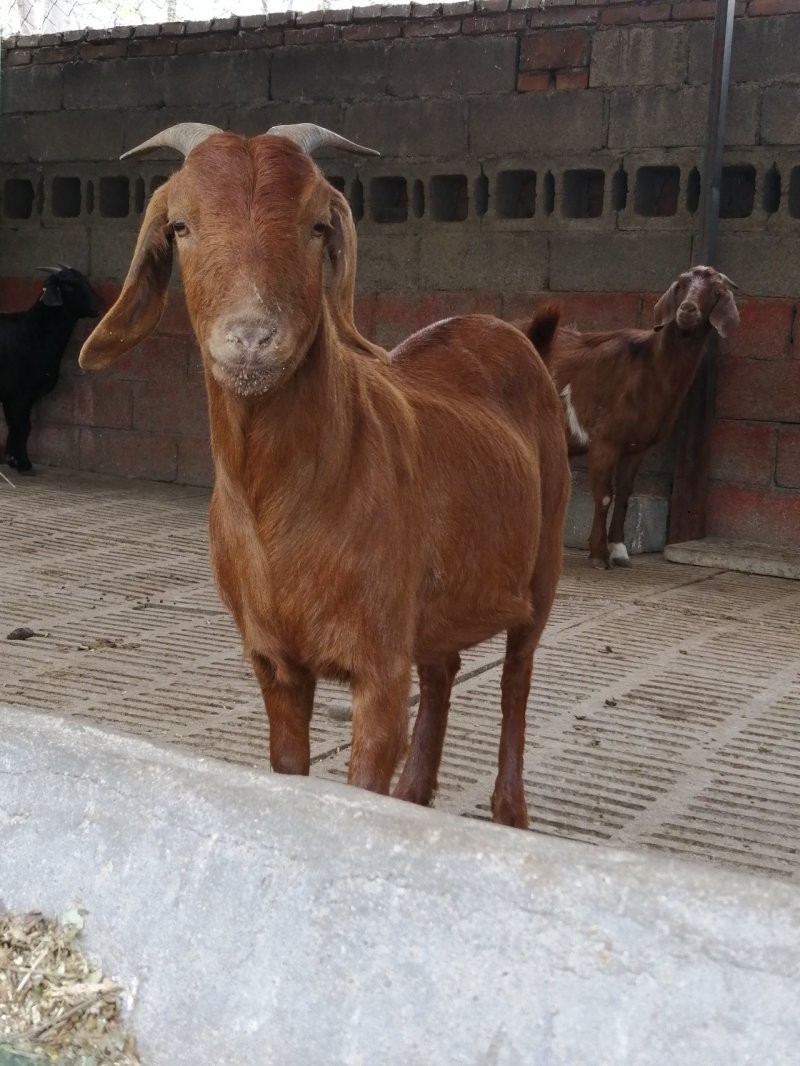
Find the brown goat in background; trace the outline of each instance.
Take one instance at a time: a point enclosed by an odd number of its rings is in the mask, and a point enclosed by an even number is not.
[[[442,321],[412,336],[389,357],[357,333],[352,312],[356,243],[350,208],[308,157],[313,148],[329,145],[365,151],[310,123],[249,139],[187,123],[154,137],[134,152],[170,145],[187,155],[183,167],[151,197],[122,295],[82,348],[81,366],[104,367],[139,342],[159,323],[177,245],[189,313],[203,355],[216,474],[210,517],[211,554],[219,591],[236,621],[262,691],[270,723],[270,764],[278,772],[309,774],[309,727],[318,676],[348,682],[353,692],[353,740],[348,780],[384,794],[406,746],[411,663],[418,664],[421,698],[409,756],[395,794],[425,805],[436,790],[452,685],[461,650],[507,629],[498,774],[491,803],[494,820],[517,827],[528,824],[522,777],[525,720],[533,657],[551,608],[561,568],[563,525],[570,481],[561,406],[547,371],[531,344],[514,326],[476,314]],[[326,258],[333,265],[330,287],[323,286]]]
[[[557,327],[561,311],[556,304],[542,305],[528,334],[534,342],[548,329],[553,339],[539,339],[539,348],[563,401],[570,455],[587,453],[589,478],[594,502],[594,519],[590,537],[590,560],[594,566],[631,565],[624,541],[624,525],[634,479],[647,449],[667,438],[699,365],[712,330],[725,339],[739,326],[732,281],[709,266],[697,266],[679,276],[654,306],[654,330],[623,329],[609,332],[583,333],[571,327]],[[606,520],[612,499],[615,503],[608,533]]]

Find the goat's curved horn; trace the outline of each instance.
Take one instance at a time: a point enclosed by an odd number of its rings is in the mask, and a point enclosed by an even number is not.
[[[42,272],[50,274],[57,273],[63,268],[60,266],[52,266],[44,267],[40,266],[35,269]]]
[[[332,147],[356,154],[380,156],[380,152],[357,144],[325,128],[312,123],[300,123],[287,125],[277,125],[270,128],[267,134],[287,137],[310,155],[315,151],[323,147]]]
[[[206,139],[213,134],[223,132],[220,128],[209,124],[188,122],[171,126],[137,146],[124,153],[120,158],[124,159],[129,157],[146,153],[162,147],[172,148],[180,152],[186,157],[196,147]]]
[[[724,282],[728,284],[731,288],[735,289],[739,289],[739,286],[735,283],[728,277],[720,272],[720,276]]]

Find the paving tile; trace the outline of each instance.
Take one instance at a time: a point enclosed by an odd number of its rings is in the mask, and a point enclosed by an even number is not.
[[[529,707],[525,775],[532,830],[596,843],[661,849],[800,882],[800,582],[672,564],[655,557],[637,557],[630,571],[592,571],[581,553],[568,553],[559,594],[537,658]],[[56,712],[233,763],[265,768],[268,764],[268,728],[257,685],[242,655],[236,629],[214,592],[207,556],[207,490],[91,476],[41,468],[35,479],[18,478],[15,490],[0,482],[0,636],[23,624],[38,633],[32,640],[0,644],[0,701]],[[488,819],[499,737],[499,700],[504,644],[502,636],[466,652],[454,692],[436,807],[464,816]],[[349,693],[337,684],[319,683],[311,736],[313,775],[345,781],[350,748]]]

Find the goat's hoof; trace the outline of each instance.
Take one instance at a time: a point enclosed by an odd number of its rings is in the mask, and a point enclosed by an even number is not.
[[[425,807],[431,806],[436,792],[436,787],[432,788],[421,787],[413,784],[409,785],[404,785],[400,780],[392,793],[393,797],[402,801],[411,803]]]
[[[529,824],[528,816],[525,801],[515,801],[504,798],[493,796],[491,805],[493,822],[513,828],[527,829]]]
[[[632,568],[632,562],[630,558],[626,556],[627,557],[612,558],[611,564],[613,567]]]
[[[24,467],[22,466],[16,466],[17,472],[21,475],[28,476],[32,476],[36,473],[32,466],[29,465]]]
[[[600,558],[594,557],[590,557],[590,563],[593,568],[603,570],[610,569],[612,564],[608,561]]]

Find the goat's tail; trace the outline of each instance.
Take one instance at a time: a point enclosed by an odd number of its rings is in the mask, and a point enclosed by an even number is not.
[[[537,308],[530,322],[523,331],[537,350],[543,360],[547,366],[561,315],[561,309],[559,304],[554,302],[548,302]]]

